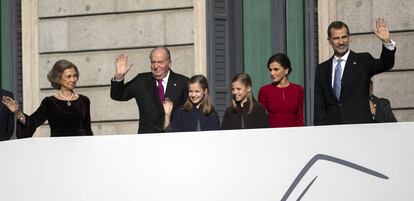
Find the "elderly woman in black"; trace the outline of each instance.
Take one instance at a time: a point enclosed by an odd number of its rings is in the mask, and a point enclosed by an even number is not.
[[[90,100],[85,96],[74,92],[79,75],[79,72],[76,66],[72,63],[66,60],[60,60],[55,63],[53,67],[49,72],[47,76],[53,88],[58,90],[54,95],[46,97],[42,100],[41,104],[37,110],[32,115],[28,116],[21,111],[17,102],[8,96],[2,96],[2,102],[7,106],[9,110],[15,114],[18,121],[18,128],[21,132],[17,132],[17,137],[21,138],[26,137],[31,137],[37,128],[47,120],[50,127],[52,137],[65,136],[74,136],[93,135],[91,128],[90,111]]]

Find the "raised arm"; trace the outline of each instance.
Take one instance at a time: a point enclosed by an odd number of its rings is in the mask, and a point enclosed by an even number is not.
[[[375,30],[374,32],[379,39],[383,42],[386,43],[390,43],[391,41],[390,36],[388,23],[382,18],[377,18],[375,22]]]
[[[124,77],[128,72],[132,66],[133,64],[128,65],[128,55],[123,53],[124,54],[120,54],[116,59],[115,64],[116,65],[115,72],[116,70],[114,78],[116,80],[122,80]]]
[[[25,116],[21,111],[19,108],[18,102],[10,97],[8,96],[3,96],[2,98],[2,102],[11,112],[15,114],[18,120],[24,125],[26,124],[26,120]]]
[[[381,53],[380,59],[375,62],[372,63],[371,74],[371,76],[386,71],[390,69],[394,66],[395,62],[395,50],[396,52],[395,42],[391,40],[389,31],[389,27],[386,21],[382,18],[377,18],[375,24],[376,26],[374,31],[376,35],[383,43],[383,47]]]
[[[173,108],[173,102],[168,98],[167,98],[163,101],[164,115],[164,121],[163,128],[164,130],[168,130],[167,128],[170,126],[171,116]]]
[[[126,54],[119,54],[115,61],[115,75],[111,81],[110,97],[114,100],[121,101],[127,101],[134,97],[131,93],[129,93],[127,89],[128,83],[124,84],[124,77],[128,72],[132,66],[132,64],[128,65],[128,55]]]

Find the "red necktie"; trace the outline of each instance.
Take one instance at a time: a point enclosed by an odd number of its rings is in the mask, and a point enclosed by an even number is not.
[[[162,84],[162,80],[157,80],[158,84],[157,91],[158,89],[158,93],[160,100],[160,102],[163,102],[164,98],[164,88]]]

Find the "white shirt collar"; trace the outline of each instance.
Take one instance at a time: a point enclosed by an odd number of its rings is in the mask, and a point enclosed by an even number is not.
[[[163,78],[163,82],[166,83],[168,83],[168,79],[171,71],[169,70],[168,69],[167,75]]]
[[[350,49],[348,49],[348,50],[342,57],[338,57],[334,55],[333,62],[335,64],[336,64],[338,59],[342,59],[342,61],[345,61],[345,64],[350,53]]]
[[[332,64],[331,85],[333,88],[334,80],[335,72],[335,68],[339,59],[341,59],[343,63],[341,63],[341,70],[340,74],[341,73],[340,77],[342,77],[343,73],[345,69],[345,65],[348,57],[350,53],[350,48],[342,57],[338,57],[334,55]]]
[[[168,83],[168,81],[171,70],[168,70],[167,75],[162,79],[163,87],[164,85],[164,90],[165,90]],[[157,84],[158,87],[158,82],[155,80]]]

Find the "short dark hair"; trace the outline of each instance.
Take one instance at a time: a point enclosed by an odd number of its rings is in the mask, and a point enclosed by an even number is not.
[[[49,72],[47,76],[48,79],[51,84],[52,87],[56,89],[60,89],[61,87],[60,83],[59,82],[63,73],[66,69],[73,68],[74,68],[78,77],[79,77],[79,72],[77,67],[72,63],[66,60],[62,59],[62,60],[57,61]]]
[[[330,38],[332,36],[331,31],[333,29],[340,29],[344,27],[347,29],[347,35],[350,36],[350,32],[348,26],[344,22],[340,21],[335,21],[333,22],[329,25],[327,30],[328,38]]]
[[[171,59],[170,50],[168,48],[164,46],[159,46],[154,48],[153,48],[150,53],[149,58],[152,59],[152,55],[155,50],[162,49],[166,51],[168,59],[172,60]]]
[[[267,66],[269,68],[271,63],[276,62],[280,64],[284,69],[288,69],[288,76],[292,71],[291,63],[289,59],[286,55],[281,53],[276,53],[278,54],[273,55],[268,59]]]

